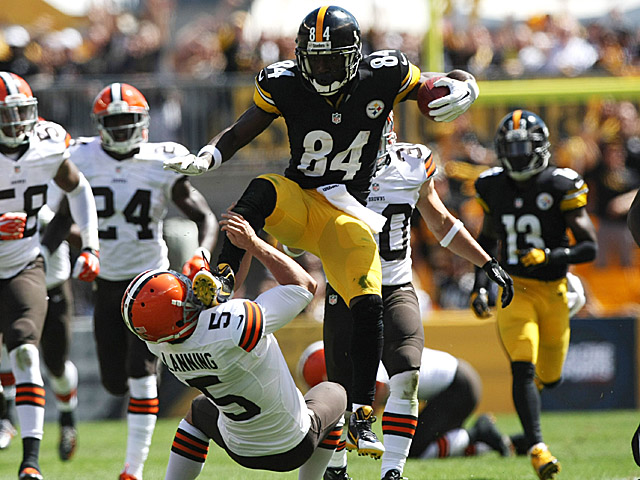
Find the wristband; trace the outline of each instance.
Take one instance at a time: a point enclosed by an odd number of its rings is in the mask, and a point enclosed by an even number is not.
[[[212,157],[213,161],[210,165],[208,169],[213,170],[217,169],[222,163],[222,155],[219,149],[212,145],[206,145],[202,147],[198,153],[198,157],[199,156],[204,153],[209,153]]]
[[[451,242],[456,235],[463,226],[463,222],[461,220],[457,219],[452,226],[446,235],[439,242],[441,246],[445,248],[448,247]]]

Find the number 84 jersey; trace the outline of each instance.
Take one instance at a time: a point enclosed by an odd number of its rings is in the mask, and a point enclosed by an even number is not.
[[[313,188],[336,183],[345,184],[354,195],[368,190],[375,168],[380,140],[388,116],[394,105],[404,100],[420,79],[420,70],[410,62],[402,52],[395,50],[384,50],[371,53],[360,62],[357,77],[353,82],[351,88],[332,104],[324,97],[306,89],[300,77],[300,71],[294,60],[287,60],[268,66],[259,73],[256,79],[254,101],[259,108],[269,113],[283,116],[287,126],[291,157],[285,176],[299,184],[303,188]]]
[[[169,268],[168,251],[163,235],[163,221],[167,214],[173,185],[182,175],[163,168],[163,159],[189,154],[184,146],[172,142],[160,143],[142,143],[138,153],[129,158],[117,161],[102,149],[99,137],[80,138],[71,148],[71,159],[83,173],[91,185],[98,213],[101,265],[99,277],[111,281],[131,279],[146,269]]]
[[[411,218],[419,198],[421,186],[436,174],[436,166],[430,149],[420,144],[396,143],[387,149],[389,163],[378,171],[372,182],[371,189],[367,199],[367,207],[386,217],[387,221],[379,234],[374,235],[378,244],[382,268],[382,285],[402,285],[412,281],[412,272],[410,238]]]

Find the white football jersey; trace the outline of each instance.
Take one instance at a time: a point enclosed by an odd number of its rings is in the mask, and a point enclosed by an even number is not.
[[[449,353],[424,347],[421,359],[421,366],[419,372],[418,399],[422,401],[429,401],[449,387],[453,381],[458,367],[458,359]],[[388,373],[382,363],[380,363],[376,380],[387,385],[389,381]]]
[[[372,181],[370,192],[367,201],[367,207],[387,218],[383,230],[374,236],[378,244],[382,268],[382,285],[400,285],[412,282],[410,234],[410,220],[419,197],[420,187],[435,174],[436,168],[430,149],[420,144],[397,143],[387,148],[392,161],[376,174]]]
[[[119,161],[110,156],[102,149],[99,137],[79,139],[71,148],[71,158],[89,181],[95,198],[99,224],[100,254],[100,278],[111,281],[117,281],[129,279],[148,269],[169,268],[167,245],[163,238],[163,221],[167,214],[173,185],[182,176],[173,171],[163,169],[163,160],[190,153],[185,147],[173,142],[140,144],[140,152],[132,157]]]
[[[0,153],[0,213],[15,212],[23,212],[28,215],[23,239],[0,242],[0,278],[4,279],[13,277],[38,256],[40,249],[38,230],[38,212],[47,202],[48,184],[54,178],[63,162],[69,155],[68,147],[69,141],[67,132],[59,125],[51,122],[41,121],[36,124],[33,133],[30,137],[29,149],[17,160]]]
[[[296,285],[274,287],[253,300],[235,299],[201,312],[195,331],[182,343],[147,343],[149,348],[180,381],[200,390],[220,409],[218,427],[229,449],[238,455],[254,457],[286,452],[297,445],[306,435],[310,426],[310,414],[302,394],[296,387],[273,332],[297,316],[313,297],[309,291]]]

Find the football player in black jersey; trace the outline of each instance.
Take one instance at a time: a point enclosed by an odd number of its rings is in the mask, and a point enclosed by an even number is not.
[[[354,367],[352,398],[354,402],[350,428],[356,432],[358,453],[379,457],[385,449],[371,430],[375,377],[381,355],[382,337],[381,267],[376,244],[371,232],[381,230],[381,218],[363,206],[375,168],[379,141],[389,113],[397,102],[417,99],[418,87],[430,76],[444,74],[423,74],[398,50],[382,50],[363,57],[361,51],[361,33],[356,19],[344,9],[334,6],[323,6],[309,13],[299,27],[295,60],[280,61],[261,70],[255,80],[254,104],[232,125],[221,132],[195,156],[178,157],[165,163],[165,167],[190,175],[196,175],[218,167],[263,131],[280,115],[287,124],[291,158],[284,175],[266,174],[253,180],[232,210],[246,218],[256,231],[263,228],[285,245],[311,252],[322,260],[327,279],[352,310],[354,334],[350,354]],[[207,306],[226,300],[233,290],[233,272],[237,270],[244,252],[225,239],[214,273],[202,269],[194,278],[194,291]],[[466,111],[479,94],[473,75],[455,70],[434,83],[450,88],[450,94],[430,103],[432,118],[437,121],[451,121]]]
[[[548,128],[539,116],[527,110],[514,110],[501,120],[495,138],[495,146],[501,166],[484,172],[476,181],[477,198],[484,211],[484,222],[478,241],[491,254],[499,241],[501,265],[513,277],[515,292],[511,306],[507,310],[497,304],[497,322],[501,339],[511,363],[513,401],[523,427],[532,464],[539,478],[544,480],[554,478],[561,466],[543,441],[540,423],[540,391],[544,388],[552,388],[560,383],[570,335],[567,295],[567,265],[593,261],[597,252],[595,228],[585,210],[588,188],[581,176],[572,169],[549,166],[550,148]],[[471,299],[471,307],[477,316],[483,318],[490,316],[488,301],[486,275],[480,269],[477,273]],[[570,230],[576,242],[570,243],[566,228]]]

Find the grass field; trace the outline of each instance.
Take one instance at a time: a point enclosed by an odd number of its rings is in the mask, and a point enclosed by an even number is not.
[[[543,413],[543,428],[545,439],[563,466],[558,480],[603,480],[640,479],[640,470],[633,461],[630,449],[630,438],[640,420],[640,413],[633,411],[613,411],[607,412]],[[75,457],[70,462],[62,463],[57,456],[57,424],[46,424],[44,441],[41,450],[41,466],[46,480],[116,480],[122,467],[126,440],[126,426],[124,422],[106,422],[82,423],[79,427],[79,446]],[[411,480],[536,480],[527,457],[500,458],[495,452],[481,457],[415,461],[409,461],[403,474]],[[282,474],[248,470],[236,465],[212,443],[204,471],[199,478],[232,480],[297,479],[297,472]],[[170,447],[179,419],[162,419],[158,422],[145,472],[145,480],[163,479]],[[349,473],[355,480],[380,479],[380,461],[349,454]],[[0,452],[0,480],[17,478],[17,467],[22,454],[19,439],[15,439],[9,449]],[[499,428],[507,434],[519,431],[517,417],[513,414],[497,416]]]

